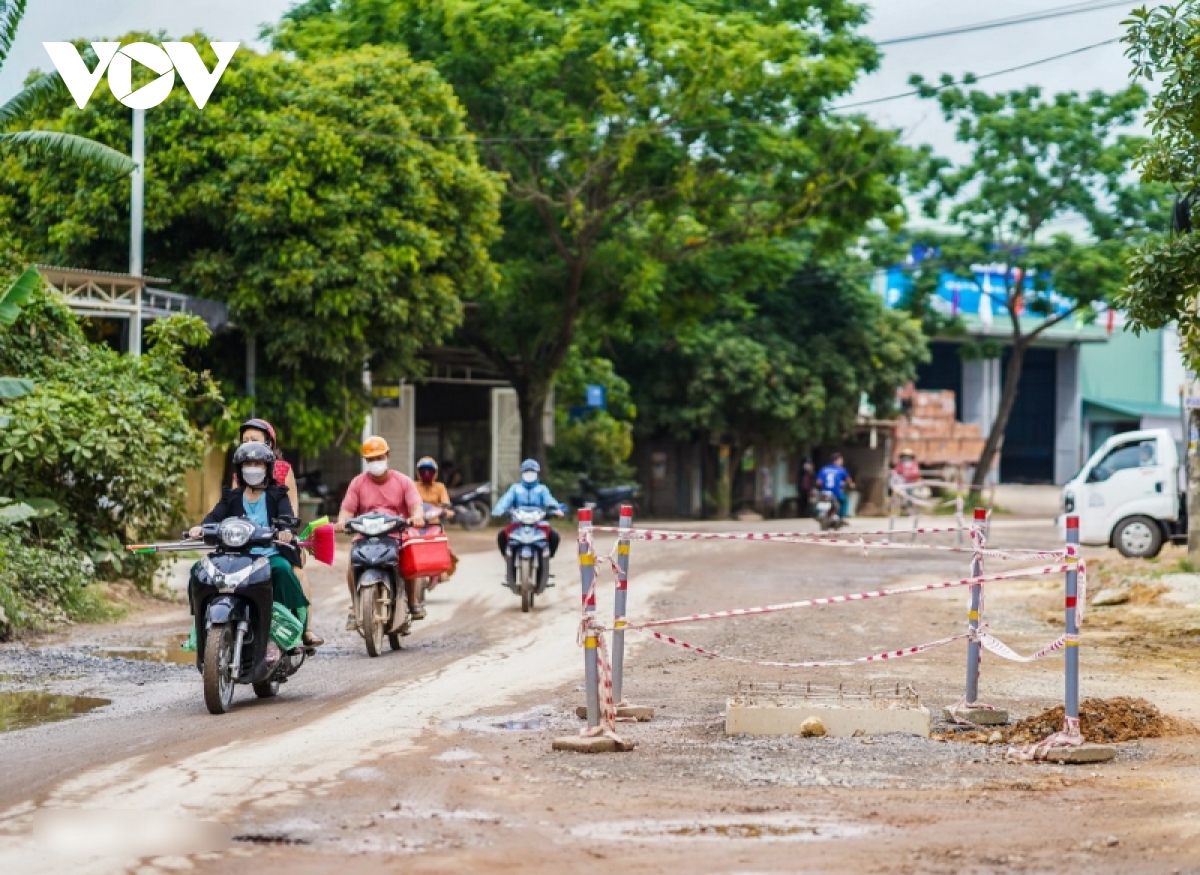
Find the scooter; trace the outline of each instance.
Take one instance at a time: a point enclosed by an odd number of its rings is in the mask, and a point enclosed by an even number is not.
[[[376,511],[346,521],[345,530],[365,536],[353,544],[350,557],[354,580],[354,609],[369,657],[378,657],[382,652],[382,641],[386,634],[392,650],[400,650],[400,638],[411,632],[407,595],[399,570],[401,543],[397,535],[409,526],[405,518]]]
[[[426,529],[420,530],[422,534],[442,535],[445,531],[439,521],[446,516],[447,508],[429,503],[424,503],[424,516],[427,523]],[[422,576],[417,578],[417,597],[420,604],[424,605],[427,593],[435,588],[441,579],[441,575],[434,576]],[[459,513],[452,506],[450,511],[456,519]]]
[[[522,612],[528,613],[533,609],[536,596],[541,595],[550,584],[549,579],[550,548],[549,543],[550,525],[545,522],[546,512],[543,508],[525,507],[511,510],[511,521],[507,527],[508,538],[506,560],[507,572],[505,586],[521,597]]]
[[[595,521],[599,521],[605,518],[618,519],[620,507],[625,504],[632,504],[632,499],[639,493],[639,485],[630,484],[599,488],[587,477],[581,477],[578,482],[578,489],[576,494],[570,497],[569,502],[576,513],[579,509],[592,508]]]
[[[252,547],[296,548],[277,540],[279,529],[296,525],[295,518],[275,520],[274,527],[259,527],[248,519],[237,517],[202,526],[201,542],[213,551],[200,559],[191,593],[197,644],[197,669],[202,673],[204,701],[211,714],[223,714],[230,710],[236,684],[249,684],[258,698],[276,697],[281,684],[297,672],[304,662],[307,651],[300,643],[304,625],[287,609],[273,601],[273,587],[268,557],[252,555]]]
[[[452,507],[455,514],[455,521],[469,531],[476,531],[486,528],[492,505],[492,487],[489,482],[450,491]]]
[[[815,517],[822,531],[839,529],[847,524],[840,514],[840,504],[836,496],[831,491],[814,490],[813,504]]]

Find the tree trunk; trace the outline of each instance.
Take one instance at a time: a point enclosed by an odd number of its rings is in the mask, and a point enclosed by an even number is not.
[[[1004,434],[1018,394],[1018,389],[1027,347],[1025,340],[1013,344],[1004,380],[1000,402],[996,416],[974,473],[971,487],[970,498],[973,503],[978,503],[985,484],[988,473],[1003,446]]]
[[[1186,491],[1187,490],[1186,504],[1188,515],[1188,559],[1193,571],[1200,570],[1200,442],[1191,437],[1200,429],[1200,410],[1190,409],[1188,413],[1188,433],[1183,436],[1187,446],[1186,456],[1187,464]]]
[[[545,403],[550,391],[550,381],[532,377],[514,384],[518,398],[518,409],[521,422],[521,445],[522,459],[536,459],[544,468],[546,465],[546,448],[543,421]]]
[[[732,517],[733,455],[732,448],[727,444],[721,444],[718,449],[717,464],[716,519],[727,520]]]

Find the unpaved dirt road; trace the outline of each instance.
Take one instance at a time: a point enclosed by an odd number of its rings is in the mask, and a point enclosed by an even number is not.
[[[1200,760],[1194,735],[1126,743],[1113,763],[1082,768],[1011,762],[1002,747],[891,736],[861,739],[727,738],[723,731],[724,703],[741,682],[843,684],[850,689],[910,682],[936,711],[961,697],[966,648],[960,643],[896,662],[798,672],[711,661],[633,636],[626,685],[628,699],[657,708],[654,722],[620,727],[638,746],[630,753],[587,756],[550,751],[551,738],[579,731],[573,708],[582,702],[582,653],[577,644],[579,589],[569,543],[556,562],[558,586],[529,616],[499,583],[500,562],[487,536],[457,535],[463,561],[454,580],[430,596],[430,616],[397,652],[369,660],[357,635],[340,631],[345,615],[344,566],[312,571],[325,647],[273,700],[257,701],[242,687],[231,715],[208,715],[193,667],[132,661],[105,654],[186,631],[186,608],[153,603],[117,626],[75,629],[60,638],[0,647],[0,689],[39,689],[109,698],[113,704],[71,720],[0,734],[0,872],[473,872],[791,872],[1200,872]],[[631,616],[668,616],[964,576],[966,555],[708,542],[632,546]],[[964,589],[679,627],[675,634],[723,653],[751,659],[845,658],[956,635],[966,622]],[[1192,657],[1200,610],[1149,605],[1089,612],[1082,651],[1085,696],[1143,695],[1174,716],[1200,721],[1200,685]],[[1061,577],[989,586],[986,615],[994,633],[1024,653],[1060,634]],[[1018,666],[986,657],[981,697],[1022,717],[1062,702],[1062,659]],[[994,545],[1055,547],[1050,523],[1003,519],[992,525]],[[601,614],[612,604],[608,585],[601,593]],[[112,854],[114,842],[143,856]]]

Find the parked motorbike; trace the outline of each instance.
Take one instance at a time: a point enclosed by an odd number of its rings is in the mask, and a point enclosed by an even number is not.
[[[491,482],[485,482],[450,491],[451,502],[456,521],[468,531],[476,531],[486,528],[493,501]]]
[[[593,520],[600,521],[606,518],[616,520],[619,516],[620,506],[632,503],[639,490],[639,485],[630,484],[598,488],[588,477],[580,477],[577,492],[569,498],[569,502],[576,514],[579,509],[589,508],[593,510]]]
[[[213,551],[201,558],[192,595],[196,629],[197,665],[203,676],[204,701],[211,714],[224,714],[230,709],[236,684],[250,684],[258,698],[274,698],[283,682],[298,671],[305,659],[306,649],[298,644],[304,626],[289,610],[273,602],[273,589],[268,557],[252,555],[251,548],[274,546],[281,549],[295,549],[276,541],[279,528],[295,526],[296,519],[274,520],[274,527],[259,527],[248,519],[235,517],[202,526],[201,541]],[[291,647],[280,648],[280,640]]]
[[[321,503],[318,509],[318,515],[329,513],[328,502],[331,495],[331,490],[322,480],[322,476],[320,470],[314,470],[297,476],[297,489],[300,494],[320,499]]]
[[[508,542],[506,560],[507,572],[505,585],[513,592],[521,596],[522,611],[528,613],[534,606],[535,598],[549,586],[550,526],[545,522],[546,512],[543,508],[525,507],[512,509],[510,517],[511,521],[507,527]]]
[[[815,516],[822,531],[839,529],[845,526],[846,522],[841,516],[840,502],[832,492],[821,490],[814,490],[812,501]]]
[[[382,651],[382,641],[386,634],[392,651],[400,649],[400,638],[411,632],[407,595],[399,572],[400,540],[392,535],[401,533],[409,525],[405,518],[377,511],[348,520],[345,525],[346,531],[363,535],[362,539],[353,544],[350,557],[354,580],[354,609],[369,657],[378,657]]]

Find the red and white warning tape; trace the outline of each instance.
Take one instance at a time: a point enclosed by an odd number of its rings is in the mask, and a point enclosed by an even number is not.
[[[922,551],[977,554],[999,560],[1023,559],[1033,561],[1062,559],[1065,554],[1062,550],[1042,551],[1037,550],[984,548],[976,546],[962,546],[892,543],[888,541],[866,541],[863,536],[880,537],[895,536],[898,532],[852,532],[840,533],[836,536],[820,536],[814,533],[710,532],[681,532],[664,530],[630,529],[621,533],[625,539],[635,541],[755,541],[814,545],[826,547],[845,547],[867,551],[871,549]],[[609,527],[597,527],[596,531],[615,532],[619,530]],[[937,531],[960,531],[956,527]]]
[[[675,646],[708,658],[766,667],[793,668],[809,668],[842,667],[871,662],[890,661],[924,652],[969,637],[965,634],[954,636],[923,644],[897,650],[887,651],[851,659],[801,662],[770,661],[728,656],[652,630],[642,630],[660,642]]]
[[[996,574],[890,589],[886,589],[815,598],[780,604],[735,609],[627,624],[626,629],[643,629],[671,625],[773,613],[809,607],[875,599],[899,595],[969,586],[979,584],[1065,572],[1069,565],[1054,565],[1037,568],[1027,568]]]

